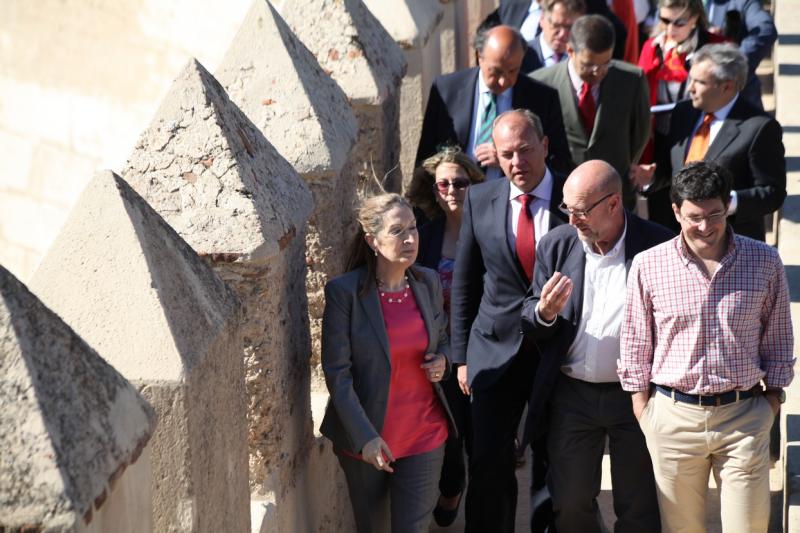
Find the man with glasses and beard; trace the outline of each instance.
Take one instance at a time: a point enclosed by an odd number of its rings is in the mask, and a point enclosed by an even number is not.
[[[630,407],[630,394],[622,390],[616,373],[627,273],[635,254],[670,239],[674,235],[661,226],[642,219],[623,209],[621,179],[613,167],[603,161],[593,160],[582,164],[571,173],[564,186],[562,209],[569,217],[569,224],[556,227],[539,241],[533,283],[523,304],[522,328],[527,338],[536,343],[542,353],[532,392],[527,428],[533,441],[546,432],[549,469],[548,480],[557,530],[561,533],[599,532],[603,530],[596,499],[601,487],[601,465],[607,439],[609,444],[614,505],[617,520],[614,530],[620,532],[658,531],[660,524],[652,468],[644,438]]]

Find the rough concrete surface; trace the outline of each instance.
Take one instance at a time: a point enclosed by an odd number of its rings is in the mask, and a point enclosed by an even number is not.
[[[179,78],[131,157],[125,177],[194,248],[207,258],[221,278],[235,290],[243,305],[241,355],[244,359],[248,400],[250,467],[250,486],[256,495],[273,494],[280,514],[296,512],[281,502],[293,491],[297,471],[304,465],[312,439],[309,392],[309,352],[304,243],[307,219],[314,206],[307,186],[237,106],[231,102],[217,81],[199,64],[191,61]]]
[[[435,31],[445,13],[440,1],[420,0],[363,0],[365,4],[397,43],[404,49],[415,48],[423,48]]]
[[[54,531],[76,531],[91,523],[94,510],[100,509],[120,476],[128,466],[136,462],[154,430],[156,424],[154,411],[127,381],[68,326],[4,268],[0,268],[0,416],[0,529],[31,526]]]
[[[154,406],[161,422],[151,442],[154,475],[152,487],[155,531],[245,531],[249,530],[244,372],[240,354],[240,306],[235,295],[155,211],[122,179],[108,171],[97,174],[90,182],[32,280],[30,287],[140,389],[142,394]]]
[[[199,253],[227,253],[243,260],[267,259],[279,255],[284,240],[291,239],[305,221],[312,206],[308,190],[291,167],[266,140],[249,119],[230,100],[216,79],[195,60],[191,60],[176,79],[150,126],[143,132],[123,172],[125,179],[152,204],[176,231]],[[275,202],[292,205],[292,209],[279,209]]]
[[[345,94],[328,73],[323,72],[316,59],[266,0],[255,0],[240,30],[216,73],[218,79],[229,95],[308,184],[314,197],[314,211],[310,219],[306,241],[307,285],[313,351],[312,366],[319,364],[319,340],[325,283],[332,277],[341,273],[344,266],[346,250],[354,228],[353,203],[355,196],[357,178],[347,161],[358,132],[358,124]]]
[[[374,178],[384,182],[385,188],[398,191],[402,180],[395,168],[399,160],[400,141],[399,136],[399,86],[406,68],[402,51],[389,34],[360,0],[280,0],[274,3],[290,27],[317,59],[324,71],[329,72],[345,92],[356,114],[359,130],[356,146],[351,155],[353,167],[357,173],[359,187],[369,188]],[[392,171],[387,180],[383,178]]]

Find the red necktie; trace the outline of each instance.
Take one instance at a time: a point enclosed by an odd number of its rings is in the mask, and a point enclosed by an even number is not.
[[[588,137],[590,137],[592,133],[594,125],[596,111],[594,99],[591,92],[591,86],[584,82],[579,97],[578,106],[583,124],[585,128]]]
[[[529,282],[532,281],[533,270],[535,259],[535,232],[532,215],[529,209],[530,202],[535,198],[528,194],[524,194],[518,197],[522,205],[519,215],[517,227],[516,244],[516,251],[518,259],[526,274]]]

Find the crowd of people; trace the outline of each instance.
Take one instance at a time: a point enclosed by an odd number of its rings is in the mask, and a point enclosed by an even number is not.
[[[404,196],[385,193],[363,199],[347,272],[326,284],[322,336],[322,365],[331,398],[320,431],[330,439],[346,478],[358,532],[422,532],[452,524],[464,499],[466,532],[514,532],[520,455],[530,450],[530,531],[603,532],[598,505],[603,454],[609,450],[616,532],[705,532],[707,486],[712,472],[720,489],[722,530],[766,532],[769,520],[769,433],[793,375],[793,342],[786,275],[778,253],[765,243],[765,216],[779,209],[786,195],[786,170],[781,125],[764,112],[755,69],[777,36],[770,17],[755,0],[662,0],[650,9],[647,0],[504,0],[475,32],[476,67],[438,77],[433,83],[423,121],[415,171]]]

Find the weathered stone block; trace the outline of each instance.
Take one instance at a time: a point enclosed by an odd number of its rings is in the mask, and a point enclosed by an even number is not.
[[[358,125],[345,93],[329,75],[322,70],[316,59],[266,0],[255,0],[244,22],[215,75],[231,98],[308,184],[313,194],[315,208],[310,220],[306,239],[307,285],[313,353],[311,366],[319,365],[319,341],[324,285],[330,278],[343,272],[347,247],[354,232],[354,202],[356,194],[356,176],[347,160],[356,138]]]
[[[243,532],[249,530],[244,372],[240,353],[240,305],[235,295],[155,211],[122,179],[108,171],[97,174],[87,186],[57,239],[32,278],[31,287],[140,390],[157,411],[160,423],[151,443],[154,475],[152,487],[155,531],[215,532],[220,531]]]
[[[401,84],[400,95],[399,127],[401,148],[400,153],[400,168],[404,186],[409,183],[413,174],[415,159],[421,131],[421,125],[431,86],[435,77],[441,73],[440,27],[444,14],[444,9],[439,1],[423,0],[364,0],[365,4],[401,47],[408,67]]]
[[[383,27],[360,0],[280,0],[273,3],[294,32],[317,59],[323,70],[329,73],[343,89],[354,109],[359,127],[358,139],[351,159],[358,174],[360,185],[367,186],[375,176],[380,179],[390,172],[386,184],[387,189],[398,190],[402,179],[396,169],[399,156],[399,85],[406,68],[402,52]]]
[[[156,425],[155,412],[128,382],[53,312],[46,307],[4,268],[0,269],[0,530],[100,531],[103,523],[122,533],[148,532],[152,530],[152,511],[149,495],[151,473],[147,445]],[[124,520],[132,514],[137,516],[135,521]]]
[[[123,175],[193,247],[210,261],[218,275],[236,291],[244,307],[241,349],[245,362],[249,406],[250,486],[257,493],[275,493],[279,504],[293,485],[297,470],[305,463],[312,440],[309,392],[309,347],[304,252],[305,224],[314,204],[307,186],[243,112],[231,101],[218,82],[198,63],[192,60],[176,80],[150,127],[143,133]]]

